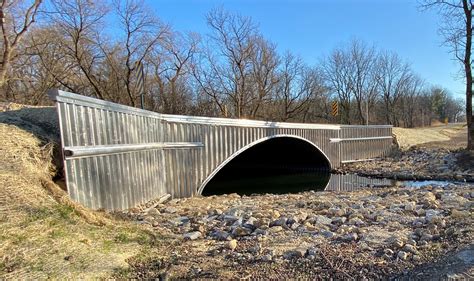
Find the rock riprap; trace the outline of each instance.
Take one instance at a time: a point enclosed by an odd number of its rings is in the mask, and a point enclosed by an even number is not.
[[[336,248],[352,247],[358,255],[395,264],[406,262],[414,264],[428,261],[432,255],[444,247],[450,247],[472,239],[474,233],[473,229],[474,207],[473,186],[467,184],[451,186],[426,186],[419,188],[405,188],[365,189],[353,192],[306,192],[297,194],[241,196],[234,194],[217,196],[174,199],[165,204],[158,205],[155,210],[132,214],[140,223],[147,224],[158,232],[167,232],[183,239],[184,243],[203,245],[211,252],[213,257],[238,261],[279,262],[290,262],[296,260],[312,260],[318,258],[320,248],[325,245]]]
[[[474,166],[467,163],[463,163],[463,158],[467,152],[460,150],[453,151],[443,148],[418,148],[414,147],[406,151],[400,151],[390,156],[372,161],[353,163],[346,164],[340,168],[336,169],[335,172],[340,173],[355,173],[364,176],[391,178],[398,180],[435,180],[474,181]]]

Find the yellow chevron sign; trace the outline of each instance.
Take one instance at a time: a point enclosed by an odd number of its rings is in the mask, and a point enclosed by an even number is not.
[[[333,101],[332,104],[332,110],[331,112],[332,116],[337,116],[338,114],[338,103],[337,101]]]
[[[136,64],[136,76],[137,82],[136,86],[137,92],[139,95],[143,94],[144,90],[144,79],[143,70],[143,66],[141,62],[137,61]]]

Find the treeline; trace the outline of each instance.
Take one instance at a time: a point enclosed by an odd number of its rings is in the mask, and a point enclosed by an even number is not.
[[[186,33],[177,31],[163,22],[141,1],[127,1],[51,0],[44,3],[36,0],[30,7],[24,3],[2,6],[2,50],[3,58],[0,67],[1,100],[38,105],[48,103],[47,89],[56,88],[133,106],[140,107],[140,96],[137,90],[136,61],[143,62],[145,75],[145,109],[164,113],[226,117],[295,122],[362,124],[390,124],[407,127],[427,125],[436,120],[460,121],[462,103],[453,99],[446,89],[431,86],[416,74],[407,63],[395,53],[377,49],[362,41],[354,40],[334,50],[315,65],[309,65],[300,57],[290,52],[279,53],[275,44],[264,37],[252,19],[220,9],[210,11],[206,18],[209,34]],[[339,101],[339,116],[331,117],[331,103],[335,100]],[[11,54],[4,55],[7,48]],[[28,32],[21,33],[25,26]]]

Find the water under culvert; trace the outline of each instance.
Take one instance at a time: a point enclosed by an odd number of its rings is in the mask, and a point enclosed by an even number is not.
[[[400,181],[384,178],[372,178],[360,176],[353,174],[332,174],[326,171],[303,172],[292,174],[281,174],[254,176],[249,177],[242,173],[240,177],[230,177],[222,176],[212,180],[207,184],[202,193],[204,196],[237,193],[241,195],[262,194],[268,193],[275,194],[295,193],[312,190],[317,191],[353,191],[364,188],[383,188],[393,186],[400,186],[416,188],[428,185],[444,186],[452,184],[466,184],[461,182],[451,181],[421,180],[419,181]]]
[[[456,183],[452,181],[398,181],[391,179],[365,177],[352,174],[331,174],[328,160],[323,154],[312,146],[294,139],[278,138],[253,147],[247,150],[233,159],[223,167],[216,174],[205,186],[202,192],[203,196],[236,193],[244,195],[270,193],[274,194],[295,193],[312,190],[317,191],[352,191],[363,188],[381,188],[391,186],[419,187],[428,184],[441,186]]]

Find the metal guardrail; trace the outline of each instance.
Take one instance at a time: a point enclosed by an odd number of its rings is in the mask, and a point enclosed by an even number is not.
[[[199,194],[211,178],[232,159],[253,145],[275,137],[293,137],[310,143],[328,159],[333,167],[337,167],[343,162],[372,158],[388,152],[392,141],[391,126],[350,126],[315,124],[304,124],[172,115],[161,114],[53,89],[49,94],[56,102],[59,117],[65,165],[66,183],[70,197],[88,207],[95,209],[126,209],[159,197],[168,193],[175,197],[187,197]]]

